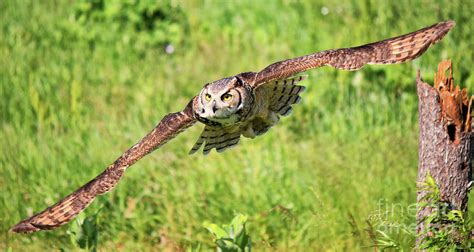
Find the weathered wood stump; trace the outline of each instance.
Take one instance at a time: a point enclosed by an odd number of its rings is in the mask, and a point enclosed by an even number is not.
[[[435,180],[439,190],[441,201],[451,209],[463,211],[467,211],[468,192],[471,185],[471,157],[473,137],[471,130],[471,115],[470,110],[472,98],[468,99],[466,90],[454,86],[452,75],[452,66],[450,61],[444,61],[439,64],[433,87],[422,81],[418,70],[417,79],[417,92],[419,99],[419,159],[418,184],[423,183],[429,174]],[[425,218],[437,210],[427,206],[418,208],[417,219],[417,234],[423,234],[425,227]],[[417,193],[417,200],[420,207],[428,192],[420,188]],[[417,248],[429,233],[417,238]]]

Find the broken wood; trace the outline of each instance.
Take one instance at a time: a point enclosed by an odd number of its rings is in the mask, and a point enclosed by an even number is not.
[[[429,174],[434,180],[439,189],[440,200],[453,210],[467,211],[468,193],[471,181],[471,157],[473,137],[471,130],[471,111],[472,99],[468,98],[466,89],[461,90],[459,86],[455,86],[452,75],[453,69],[450,61],[442,61],[438,67],[438,71],[435,77],[433,87],[422,81],[418,70],[417,79],[417,92],[419,99],[419,157],[418,184],[423,183]],[[425,237],[424,232],[425,226],[424,219],[436,210],[431,207],[419,207],[417,215],[417,234],[421,235],[416,240],[417,249]],[[429,192],[420,188],[417,193],[417,201],[419,205]]]

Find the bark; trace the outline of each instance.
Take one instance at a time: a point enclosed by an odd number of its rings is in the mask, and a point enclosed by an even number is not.
[[[419,99],[419,169],[417,183],[423,183],[428,173],[434,178],[440,190],[441,200],[449,205],[451,209],[467,211],[468,192],[471,180],[471,145],[473,138],[471,127],[470,102],[467,98],[466,91],[455,88],[453,83],[451,62],[440,62],[438,73],[435,77],[435,83],[433,87],[422,81],[418,70],[417,81],[417,92]],[[423,233],[424,225],[422,220],[434,210],[426,206],[425,208],[419,208],[417,215],[417,234]],[[427,192],[419,189],[417,193],[417,200],[419,204]],[[424,237],[418,237],[416,242],[417,248]],[[449,75],[446,75],[446,70],[450,70]]]

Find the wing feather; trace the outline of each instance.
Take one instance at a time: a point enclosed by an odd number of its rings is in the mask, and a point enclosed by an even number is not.
[[[205,126],[205,127],[199,138],[195,144],[192,148],[189,153],[192,154],[196,152],[204,145],[203,153],[206,155],[213,149],[215,148],[217,152],[222,152],[228,148],[232,147],[238,144],[240,140],[241,132],[238,126],[225,128],[220,126]]]
[[[291,105],[298,103],[301,99],[300,94],[305,90],[305,86],[296,85],[297,83],[306,79],[308,75],[304,75],[300,76],[296,76],[281,80],[276,80],[265,84],[260,87],[264,88],[271,92],[270,103],[269,109],[283,116],[288,115],[292,110]]]
[[[308,55],[271,64],[261,71],[257,73],[252,84],[255,87],[268,82],[281,79],[285,79],[296,74],[310,69],[328,65],[339,69],[350,70],[356,70],[361,68],[366,64],[393,64],[400,63],[415,59],[422,54],[432,45],[436,43],[444,37],[455,25],[455,21],[444,21],[411,33],[377,42],[355,47],[323,51]]]
[[[70,221],[87,207],[96,197],[109,191],[118,183],[127,168],[132,165],[144,156],[155,150],[195,123],[196,121],[192,108],[193,99],[186,107],[183,111],[169,114],[163,118],[155,128],[142,139],[123,154],[112,164],[108,168],[95,178],[58,202],[52,206],[37,214],[27,219],[23,220],[10,229],[12,232],[23,233],[28,233],[56,228]]]

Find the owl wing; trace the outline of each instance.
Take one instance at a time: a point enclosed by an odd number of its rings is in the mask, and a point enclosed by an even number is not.
[[[37,214],[16,224],[11,230],[13,232],[27,233],[56,228],[70,221],[87,207],[96,197],[109,191],[118,183],[127,168],[149,153],[155,150],[173,138],[196,122],[193,112],[193,99],[186,107],[183,111],[166,115],[153,130],[142,139],[123,154],[103,172],[95,178],[52,206]]]
[[[203,153],[206,155],[213,149],[215,148],[217,152],[222,152],[228,148],[232,147],[238,144],[240,140],[241,132],[239,126],[231,126],[227,127],[217,126],[212,126],[206,125],[204,129],[199,138],[190,151],[189,154],[193,154],[200,149],[203,144],[204,146]]]
[[[270,104],[269,109],[274,112],[282,116],[286,116],[290,114],[292,110],[292,105],[299,103],[301,99],[300,94],[305,91],[305,87],[300,85],[296,85],[298,82],[303,81],[307,78],[307,75],[301,75],[292,77],[282,80],[276,80],[261,86],[261,88],[267,89],[267,91],[270,95]]]
[[[311,69],[327,65],[340,69],[349,70],[356,70],[361,68],[366,64],[393,64],[400,63],[415,59],[422,54],[432,45],[436,43],[444,37],[455,25],[455,21],[448,21],[438,23],[411,33],[377,42],[355,47],[323,51],[308,55],[292,59],[277,62],[268,66],[254,76],[252,85],[256,87],[262,84],[275,80],[282,80],[301,72]]]

